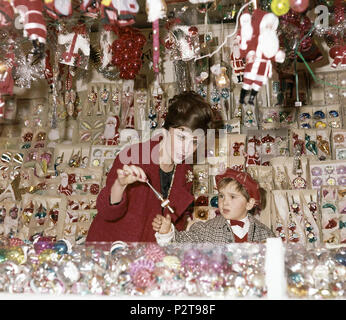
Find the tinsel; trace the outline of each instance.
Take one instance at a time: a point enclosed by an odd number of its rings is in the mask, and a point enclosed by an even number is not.
[[[323,27],[322,25],[316,25],[315,30],[315,35],[321,37],[325,35],[333,35],[337,36],[337,35],[343,38],[343,34],[345,33],[346,27],[346,21],[344,21],[336,25],[327,27]]]
[[[95,46],[91,44],[90,47],[90,62],[95,70],[100,73],[106,78],[110,80],[115,80],[119,79],[119,72],[117,71],[113,71],[112,68],[108,68],[102,69],[101,54],[100,49],[96,48]]]

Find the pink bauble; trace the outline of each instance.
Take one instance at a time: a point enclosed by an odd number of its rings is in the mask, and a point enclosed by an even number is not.
[[[155,280],[152,273],[147,269],[141,269],[133,276],[132,280],[135,286],[142,288],[147,288],[154,284]]]
[[[291,9],[295,11],[295,12],[299,12],[299,13],[303,12],[308,8],[309,4],[309,0],[290,0],[290,5]]]
[[[156,244],[148,244],[144,250],[146,257],[151,260],[155,262],[155,263],[161,261],[165,255],[165,253],[163,249],[158,245]]]

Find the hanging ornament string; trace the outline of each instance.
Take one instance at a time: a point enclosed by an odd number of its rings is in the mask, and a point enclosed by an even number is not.
[[[159,57],[160,53],[159,48],[159,19],[155,19],[152,24],[153,28],[153,69],[156,74],[160,73],[159,72]]]
[[[51,128],[53,129],[57,128],[57,95],[58,95],[56,86],[57,86],[59,70],[59,65],[58,67],[59,61],[59,56],[58,52],[56,52],[55,57],[53,71],[53,81],[52,85],[53,89],[52,92],[53,106],[51,122]]]
[[[211,57],[215,54],[220,51],[223,46],[227,43],[228,39],[228,38],[232,38],[237,33],[239,21],[239,18],[242,12],[245,8],[251,4],[253,4],[255,10],[256,8],[257,10],[257,0],[250,0],[250,1],[242,6],[239,10],[237,15],[235,29],[232,33],[225,37],[224,41],[223,42],[216,50],[209,54],[208,54],[198,57],[197,57],[193,60],[196,61],[207,57]]]

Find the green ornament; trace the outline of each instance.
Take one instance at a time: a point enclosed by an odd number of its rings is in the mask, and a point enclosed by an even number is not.
[[[317,146],[315,141],[311,141],[309,135],[305,134],[305,139],[306,143],[305,145],[307,149],[308,150],[315,155],[317,155]]]
[[[2,263],[6,261],[7,260],[6,253],[6,249],[0,249],[0,263]]]

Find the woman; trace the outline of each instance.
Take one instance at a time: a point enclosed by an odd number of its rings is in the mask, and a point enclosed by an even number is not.
[[[212,125],[212,111],[210,105],[197,94],[193,92],[185,92],[174,97],[170,103],[165,122],[162,136],[157,135],[145,142],[130,146],[120,152],[115,160],[106,180],[106,185],[101,191],[97,199],[97,208],[98,212],[90,227],[86,241],[101,241],[112,242],[118,240],[130,242],[154,242],[155,239],[151,224],[153,219],[158,213],[167,214],[170,210],[161,208],[161,202],[145,182],[149,180],[152,186],[162,194],[164,199],[168,199],[171,207],[174,211],[171,215],[171,219],[177,230],[184,230],[188,215],[186,211],[195,198],[191,195],[192,180],[187,178],[192,169],[185,160],[190,159],[197,147],[196,137],[191,133],[200,128],[204,134]],[[133,159],[129,163],[123,164],[129,158]]]

